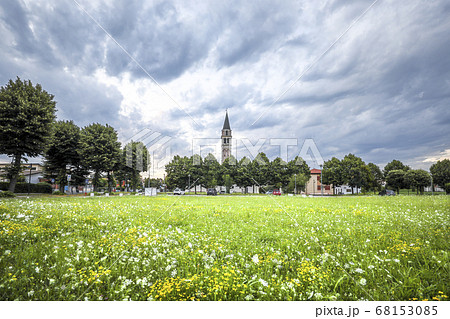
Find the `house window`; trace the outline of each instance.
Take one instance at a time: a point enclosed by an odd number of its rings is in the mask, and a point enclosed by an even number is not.
[[[326,185],[325,188],[325,190],[330,190],[330,185]]]
[[[320,181],[320,175],[317,175],[317,181]]]

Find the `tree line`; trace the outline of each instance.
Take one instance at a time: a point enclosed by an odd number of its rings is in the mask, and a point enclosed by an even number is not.
[[[115,129],[107,124],[94,123],[81,128],[72,121],[56,121],[56,103],[53,95],[47,92],[38,84],[34,86],[29,80],[22,81],[19,77],[14,81],[10,80],[6,86],[0,88],[0,153],[9,156],[12,160],[11,164],[4,173],[10,182],[9,191],[14,192],[20,174],[24,167],[22,162],[27,161],[27,157],[44,156],[44,178],[53,179],[62,187],[68,184],[68,175],[71,175],[71,185],[85,185],[86,178],[93,172],[92,182],[95,190],[102,185],[110,189],[118,182],[124,181],[134,189],[141,184],[140,171],[147,169],[148,157],[148,152],[145,146],[140,142],[131,141],[122,148]]]
[[[225,186],[228,193],[233,185],[243,188],[258,186],[263,186],[262,190],[282,189],[286,191],[293,192],[296,184],[298,190],[305,189],[305,186],[310,177],[310,169],[306,162],[298,156],[287,163],[278,157],[271,162],[265,154],[261,152],[252,160],[246,157],[244,157],[238,161],[232,156],[225,159],[221,165],[212,154],[208,154],[204,159],[199,155],[196,154],[190,157],[182,157],[177,155],[165,166],[166,174],[166,183],[169,190],[178,187],[184,189],[192,188],[195,185],[199,185],[205,188],[213,188],[217,186]]]
[[[361,188],[364,192],[369,191],[380,191],[384,185],[388,188],[393,188],[399,193],[400,189],[414,189],[418,193],[423,193],[424,188],[433,184],[443,187],[450,194],[450,160],[446,159],[439,161],[431,166],[430,170],[431,174],[422,169],[412,169],[398,160],[393,160],[384,167],[383,171],[376,165],[372,163],[367,164],[360,158],[352,154],[348,154],[341,160],[334,157],[324,163],[322,175],[324,184],[343,185],[348,185],[356,189]]]

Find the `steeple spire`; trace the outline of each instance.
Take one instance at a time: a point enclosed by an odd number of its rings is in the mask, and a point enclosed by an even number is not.
[[[228,113],[226,110],[226,115],[223,127],[221,136],[222,144],[222,163],[223,163],[225,159],[229,158],[231,155],[232,136],[232,132],[230,126],[228,115]]]
[[[223,130],[231,130],[229,122],[228,113],[226,110],[226,115],[223,127]]]

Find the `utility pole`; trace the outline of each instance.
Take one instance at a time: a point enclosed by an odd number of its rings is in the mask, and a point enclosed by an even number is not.
[[[297,192],[296,183],[296,178],[297,174],[293,175],[295,176],[295,184],[294,193],[296,196]]]
[[[29,167],[30,171],[29,174],[28,189],[28,197],[30,194],[30,189],[31,177],[32,165],[31,163]]]

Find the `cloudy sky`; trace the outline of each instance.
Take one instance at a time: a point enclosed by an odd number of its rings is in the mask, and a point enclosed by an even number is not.
[[[450,158],[450,2],[443,0],[404,1],[384,0],[320,1],[179,1],[7,0],[0,3],[0,86],[17,76],[39,83],[56,98],[59,119],[72,119],[80,127],[96,122],[115,126],[121,141],[125,142],[143,130],[169,137],[171,153],[192,155],[192,145],[202,144],[203,139],[219,137],[227,108],[238,157],[251,155],[243,145],[256,145],[272,159],[280,154],[279,140],[287,139],[289,159],[298,155],[305,139],[313,139],[323,158],[342,157],[350,152],[381,166],[396,158],[416,168],[428,168],[436,159]]]

